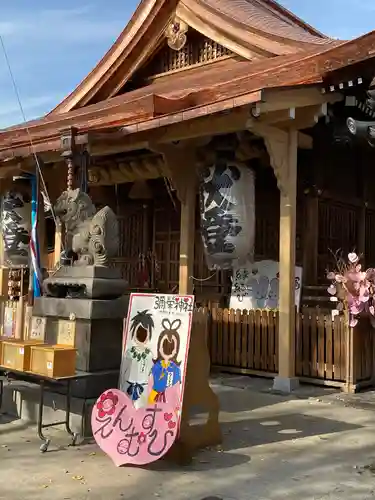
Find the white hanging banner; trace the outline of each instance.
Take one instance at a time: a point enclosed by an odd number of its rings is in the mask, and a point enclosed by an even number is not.
[[[253,263],[248,262],[245,266],[235,268],[233,272],[231,296],[230,301],[230,308],[237,309],[277,309],[279,306],[279,262],[270,260],[265,260]],[[295,266],[295,304],[299,310],[301,298],[302,272],[302,267]]]
[[[236,261],[239,264],[251,260],[254,252],[255,228],[255,174],[246,164],[219,158],[214,165],[201,170],[200,195],[200,210],[202,239],[207,263],[209,269],[231,269]]]

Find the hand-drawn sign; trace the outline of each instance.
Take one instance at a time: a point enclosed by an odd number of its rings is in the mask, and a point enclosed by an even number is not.
[[[169,450],[175,440],[178,431],[179,407],[175,405],[179,394],[170,397],[168,403],[159,402],[137,410],[128,395],[117,389],[111,389],[102,394],[97,401],[93,409],[91,421],[93,434],[97,443],[104,452],[110,456],[116,466],[127,464],[138,465],[144,465],[157,460]]]
[[[277,309],[279,305],[279,262],[268,260],[264,260],[253,264],[249,262],[245,265],[234,270],[232,281],[232,291],[230,301],[230,308],[237,309]],[[302,271],[301,267],[295,266],[295,303],[298,309],[300,303],[301,293]]]
[[[94,434],[99,446],[108,453],[116,464],[144,464],[152,462],[165,454],[174,441],[179,427],[192,319],[194,300],[194,296],[185,296],[153,294],[131,294],[127,321],[125,325],[122,359],[119,382],[119,391],[110,391],[120,405],[121,417],[125,421],[132,422],[130,426],[140,439],[150,439],[150,447],[144,445],[136,453],[133,443],[127,447],[128,452],[118,451],[120,441],[131,438],[119,431],[111,433],[105,440],[101,433]],[[94,429],[103,414],[99,412],[103,405],[111,411],[114,406],[106,396],[102,395],[94,410],[92,420]],[[147,433],[143,423],[146,413],[149,417],[155,414],[153,426]],[[158,441],[156,435],[165,436]],[[126,425],[122,423],[122,428],[125,429]],[[95,421],[95,411],[98,416]]]

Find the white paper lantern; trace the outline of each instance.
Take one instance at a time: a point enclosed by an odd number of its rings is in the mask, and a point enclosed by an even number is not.
[[[20,193],[13,191],[9,191],[3,196],[2,203],[2,218],[1,223],[5,255],[5,264],[12,266],[27,266],[29,263],[29,246],[31,227],[31,201]]]
[[[248,260],[252,261],[254,253],[255,227],[255,175],[252,169],[242,163],[224,159],[218,159],[214,165],[201,170],[200,199],[201,231],[208,269],[229,269]]]

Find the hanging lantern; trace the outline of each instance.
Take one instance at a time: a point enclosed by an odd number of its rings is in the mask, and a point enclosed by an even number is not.
[[[255,233],[255,174],[247,165],[231,160],[220,158],[211,166],[202,169],[200,173],[200,211],[202,239],[207,263],[209,269],[229,269],[236,265],[248,260],[253,261]]]
[[[4,194],[2,201],[2,232],[4,245],[5,263],[10,266],[28,266],[29,262],[29,246],[31,226],[31,201],[29,195],[14,191],[9,191]]]

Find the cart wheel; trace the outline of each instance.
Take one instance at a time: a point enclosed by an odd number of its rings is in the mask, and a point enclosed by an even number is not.
[[[78,433],[73,433],[72,439],[71,446],[75,446],[77,442],[79,435]]]
[[[41,453],[45,453],[48,449],[50,442],[50,441],[48,438],[40,447],[40,451]]]

